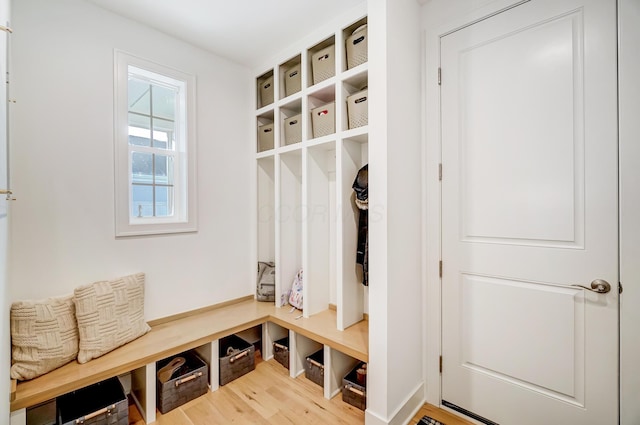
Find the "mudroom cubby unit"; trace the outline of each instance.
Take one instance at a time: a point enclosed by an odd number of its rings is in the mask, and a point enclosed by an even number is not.
[[[283,305],[281,295],[289,289],[297,272],[303,269],[303,316],[307,318],[333,307],[336,311],[334,328],[343,330],[363,320],[368,312],[366,291],[356,261],[359,211],[354,203],[352,184],[359,170],[368,160],[368,125],[349,126],[348,98],[368,88],[368,71],[367,52],[358,40],[360,60],[347,64],[346,42],[358,30],[358,38],[366,33],[367,16],[353,11],[341,26],[330,28],[314,40],[308,39],[283,51],[281,57],[255,72],[257,84],[274,71],[276,83],[274,105],[256,108],[256,120],[269,126],[273,115],[274,149],[257,152],[257,261],[263,261],[274,250],[276,269],[276,307]],[[300,76],[300,89],[295,81],[289,81]],[[366,105],[361,102],[359,106],[361,113]],[[293,84],[294,90],[287,89],[286,84]]]

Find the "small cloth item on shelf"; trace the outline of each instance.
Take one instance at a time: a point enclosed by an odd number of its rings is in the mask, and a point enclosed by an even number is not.
[[[303,310],[303,271],[301,268],[297,273],[293,281],[288,301],[290,305],[298,309]]]
[[[184,357],[176,357],[170,361],[167,365],[160,369],[157,373],[158,381],[163,384],[170,380],[172,376],[180,367],[184,365],[186,361]]]
[[[77,323],[79,334],[79,350],[77,359],[79,363],[84,363],[101,356],[147,333],[150,329],[144,318],[144,295],[145,273],[138,273],[110,281],[101,281],[79,287],[74,290]]]
[[[19,301],[12,304],[10,311],[10,321],[12,352],[12,364],[10,374],[12,379],[27,380],[35,378],[74,360],[78,352],[78,334],[73,297],[69,296],[35,301]]]

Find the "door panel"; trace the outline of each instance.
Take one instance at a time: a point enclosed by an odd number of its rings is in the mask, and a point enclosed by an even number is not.
[[[460,101],[461,137],[461,198],[463,235],[468,239],[518,241],[524,243],[560,244],[580,247],[583,239],[584,201],[582,196],[583,180],[583,120],[582,65],[573,60],[581,55],[581,14],[576,12],[502,35],[460,51],[459,58]],[[496,93],[508,93],[508,99],[496,102]]]
[[[618,293],[614,290],[607,294],[590,293],[572,284],[587,285],[597,277],[618,286],[616,61],[615,0],[535,0],[511,9],[441,38],[442,85],[441,90],[443,179],[442,183],[443,329],[442,399],[501,424],[588,424],[617,423]]]

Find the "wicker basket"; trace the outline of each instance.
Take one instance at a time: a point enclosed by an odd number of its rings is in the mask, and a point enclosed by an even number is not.
[[[263,107],[270,104],[274,102],[274,92],[273,75],[266,78],[258,80],[259,105],[259,107]]]
[[[302,138],[302,132],[301,121],[302,117],[300,113],[298,115],[285,119],[284,123],[285,145],[295,144],[301,142]]]
[[[220,370],[219,377],[219,384],[222,386],[255,369],[255,350],[254,346],[236,335],[231,335],[224,338],[219,341],[219,366]]]
[[[73,425],[80,423],[87,425],[128,425],[128,402],[121,384],[117,377],[114,377],[72,392],[57,398],[58,425]]]
[[[335,45],[332,44],[313,54],[312,57],[312,64],[313,84],[316,84],[329,78],[335,76]]]
[[[368,43],[367,24],[364,24],[356,29],[346,40],[346,46],[347,66],[349,70],[367,61],[368,57]]]
[[[269,124],[262,125],[258,127],[258,152],[264,152],[262,151],[270,150],[274,148],[274,127],[273,123]]]
[[[324,351],[325,350],[321,349],[306,358],[305,367],[305,377],[318,385],[322,387],[324,386]]]
[[[343,401],[352,405],[362,410],[366,410],[366,382],[359,382],[358,377],[357,370],[361,368],[365,363],[361,363],[344,377],[342,383],[342,397]]]
[[[347,105],[349,129],[360,127],[368,124],[368,89],[364,89],[364,90],[347,97]]]
[[[315,138],[335,133],[335,102],[333,102],[311,110],[313,133],[313,137]]]
[[[289,96],[300,91],[301,89],[301,65],[299,63],[291,67],[286,70],[284,76],[285,96]]]
[[[184,357],[185,363],[173,374],[171,379],[163,383],[158,380],[156,382],[157,402],[157,406],[161,413],[164,414],[185,403],[207,393],[208,389],[208,365],[198,356],[193,352],[186,352],[178,355],[161,361],[157,363],[157,370],[159,370],[177,357]]]
[[[279,340],[278,340],[273,343],[273,351],[275,360],[282,365],[287,369],[289,369],[289,338],[288,336]]]

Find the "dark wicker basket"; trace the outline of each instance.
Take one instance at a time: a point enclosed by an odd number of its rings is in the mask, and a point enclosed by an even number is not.
[[[72,392],[57,398],[58,425],[69,425],[79,423],[86,425],[128,425],[128,402],[122,386],[117,376]]]
[[[220,370],[219,377],[219,384],[222,386],[255,369],[255,350],[254,346],[236,335],[231,335],[224,338],[219,341],[219,366]]]
[[[356,367],[343,378],[342,385],[342,400],[362,410],[366,410],[366,382],[363,384],[358,382],[357,371],[365,363],[361,363]]]
[[[158,362],[156,370],[158,371],[176,357],[184,357],[185,363],[172,375],[172,379],[162,383],[156,378],[156,388],[157,398],[156,403],[160,412],[164,414],[183,404],[207,393],[208,389],[208,365],[198,356],[193,352],[189,351]]]
[[[305,367],[305,375],[307,379],[309,379],[318,385],[322,387],[324,386],[324,351],[322,348],[306,358]]]
[[[273,352],[275,360],[285,367],[285,368],[289,369],[289,338],[288,336],[279,340],[278,340],[273,343]]]

